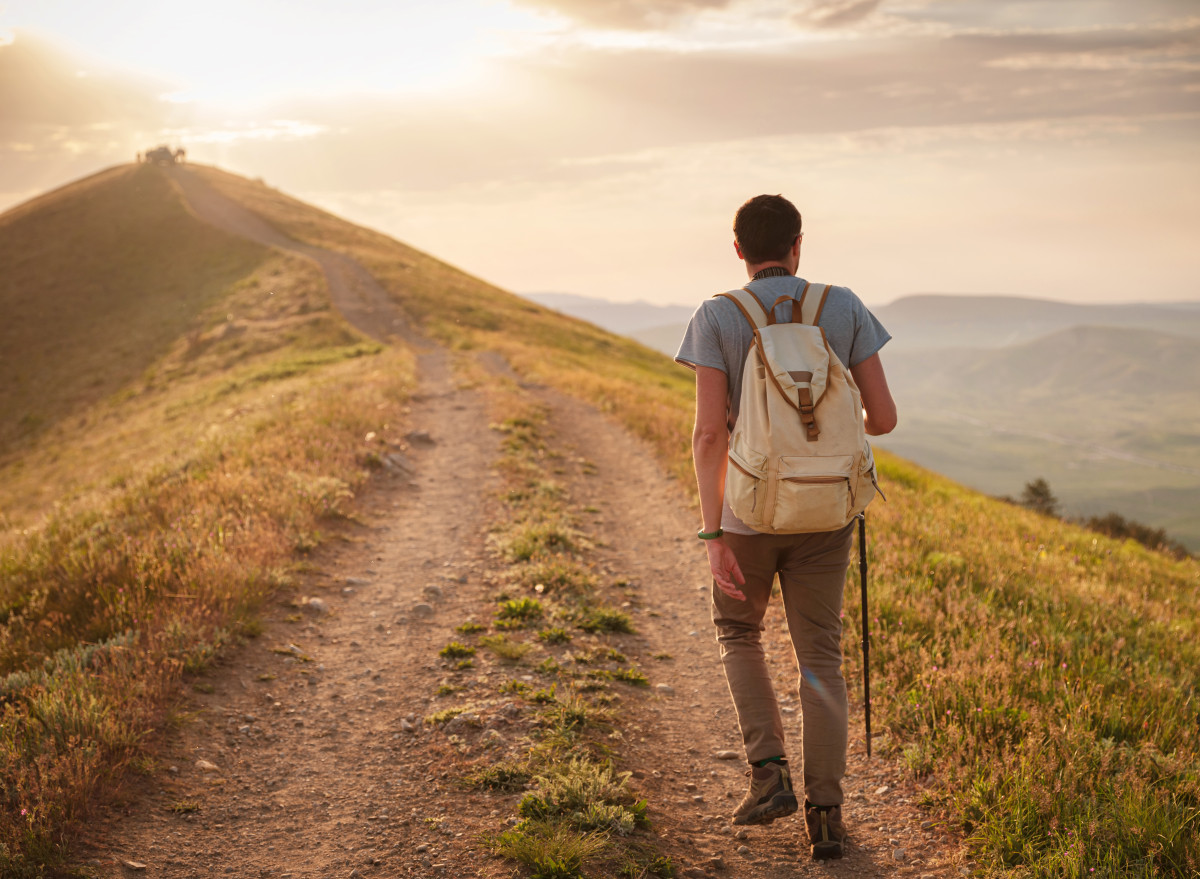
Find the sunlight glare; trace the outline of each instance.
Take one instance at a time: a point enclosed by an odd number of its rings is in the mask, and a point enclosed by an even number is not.
[[[389,3],[377,0],[333,4],[327,0],[211,0],[203,4],[169,4],[122,0],[99,4],[72,0],[45,0],[37,3],[10,3],[1,11],[0,42],[10,25],[37,33],[50,33],[86,49],[98,61],[161,75],[178,87],[163,98],[177,104],[192,101],[244,106],[284,97],[324,97],[349,93],[392,93],[435,92],[481,77],[488,59],[505,53],[512,39],[547,26],[541,19],[498,0],[440,0],[436,4],[406,0]]]

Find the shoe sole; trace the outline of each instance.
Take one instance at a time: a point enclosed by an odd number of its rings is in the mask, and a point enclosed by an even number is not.
[[[757,808],[748,815],[734,818],[732,823],[739,826],[768,824],[779,818],[785,817],[798,811],[798,803],[794,794],[786,793],[781,793],[772,798],[770,802]]]
[[[841,843],[833,842],[822,842],[813,845],[812,855],[815,860],[826,860],[839,859],[843,858],[844,852],[844,848]]]

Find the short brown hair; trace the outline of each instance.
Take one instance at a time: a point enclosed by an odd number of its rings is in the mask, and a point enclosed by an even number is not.
[[[801,215],[792,203],[782,196],[778,195],[760,195],[750,199],[739,208],[735,216],[733,230],[744,260],[753,264],[784,259],[800,234],[802,226]]]

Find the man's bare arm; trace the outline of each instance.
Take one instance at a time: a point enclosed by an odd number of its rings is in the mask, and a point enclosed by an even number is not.
[[[851,368],[851,373],[860,391],[864,410],[865,422],[865,430],[868,435],[877,436],[889,433],[897,426],[897,409],[889,388],[879,355],[877,353]]]
[[[692,445],[704,530],[710,532],[718,530],[721,522],[725,476],[728,457],[728,430],[726,422],[726,406],[728,383],[727,375],[717,368],[699,366],[697,371],[696,417]],[[712,574],[720,589],[732,597],[744,600],[745,596],[737,586],[745,582],[734,555],[722,538],[705,541]]]

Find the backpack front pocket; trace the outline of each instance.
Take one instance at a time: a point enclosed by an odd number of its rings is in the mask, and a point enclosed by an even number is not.
[[[842,528],[846,523],[851,502],[850,483],[850,470],[853,465],[853,456],[836,456],[823,458],[807,458],[787,457],[781,459],[775,494],[775,503],[770,523],[776,533],[805,533],[830,531]]]

